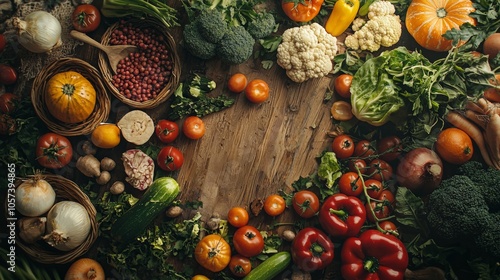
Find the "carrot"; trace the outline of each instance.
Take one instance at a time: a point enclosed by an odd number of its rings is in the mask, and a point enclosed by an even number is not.
[[[494,88],[493,87],[485,90],[483,95],[485,99],[486,99],[491,102],[496,102],[496,103],[500,102],[500,89]]]
[[[490,152],[490,159],[496,169],[500,169],[500,116],[497,114],[490,114],[490,118],[485,131],[485,139]]]
[[[485,144],[485,139],[481,130],[478,126],[468,119],[462,115],[456,112],[451,111],[446,114],[446,120],[452,125],[466,132],[477,145],[486,164],[490,166],[494,166],[491,161],[486,142]]]

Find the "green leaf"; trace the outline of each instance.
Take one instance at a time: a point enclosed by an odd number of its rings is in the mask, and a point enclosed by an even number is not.
[[[413,194],[410,190],[404,187],[398,187],[396,194],[396,203],[395,210],[396,220],[403,225],[411,227],[417,229],[421,229],[423,223],[420,216],[424,213],[424,204],[422,200],[418,197]]]
[[[331,189],[336,181],[342,174],[340,165],[337,160],[335,153],[331,152],[327,152],[323,154],[320,160],[320,164],[318,168],[318,176],[322,179],[326,181],[327,188]]]

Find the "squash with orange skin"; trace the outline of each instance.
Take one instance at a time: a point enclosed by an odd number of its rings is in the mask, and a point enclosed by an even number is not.
[[[473,4],[470,0],[413,0],[407,10],[405,23],[408,31],[417,42],[421,46],[429,50],[440,52],[448,50],[452,48],[452,41],[444,38],[442,35],[453,28],[458,29],[463,24],[467,22],[471,24],[475,25],[475,21],[469,14],[474,11]]]
[[[78,72],[72,71],[65,71],[57,74],[50,78],[48,82],[45,94],[45,101],[47,108],[51,115],[60,121],[67,123],[78,123],[84,121],[93,113],[96,102],[96,92],[91,82]]]

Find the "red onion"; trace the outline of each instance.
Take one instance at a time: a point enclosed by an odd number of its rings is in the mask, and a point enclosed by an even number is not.
[[[424,196],[429,194],[438,187],[441,182],[443,173],[443,165],[439,156],[433,151],[427,148],[416,148],[408,152],[401,160],[397,167],[397,173],[396,177],[398,182],[401,186],[405,187],[412,191],[415,195]]]

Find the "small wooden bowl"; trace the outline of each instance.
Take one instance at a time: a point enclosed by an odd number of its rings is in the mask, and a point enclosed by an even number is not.
[[[134,26],[142,28],[153,28],[162,34],[169,52],[169,58],[173,64],[171,76],[165,86],[157,95],[154,99],[150,99],[142,102],[132,100],[123,95],[116,86],[111,82],[114,74],[109,64],[106,54],[102,52],[99,52],[98,64],[104,79],[106,85],[114,96],[123,103],[138,109],[149,109],[154,108],[165,102],[175,91],[179,83],[181,72],[181,67],[180,60],[176,48],[176,44],[172,36],[166,31],[166,27],[154,20],[150,19],[143,19],[131,18],[126,20],[128,22],[132,22]],[[108,28],[101,39],[101,44],[105,45],[109,45],[113,31],[119,27],[120,23],[118,22]]]
[[[34,80],[31,93],[31,100],[35,110],[40,119],[47,125],[49,129],[56,133],[66,136],[72,136],[85,135],[91,133],[97,125],[107,120],[110,112],[111,102],[101,77],[97,69],[88,63],[78,58],[62,58],[55,61],[43,69]],[[45,100],[45,94],[50,78],[59,73],[71,70],[77,72],[89,80],[96,90],[96,104],[93,112],[85,121],[77,123],[64,123],[52,116],[48,110]]]
[[[50,245],[44,243],[44,241],[39,241],[32,244],[26,244],[21,238],[16,238],[16,245],[18,246],[29,255],[32,259],[45,264],[64,264],[72,261],[86,253],[96,240],[98,236],[98,223],[96,219],[96,215],[97,211],[88,197],[79,187],[77,184],[70,180],[58,175],[47,174],[42,176],[53,188],[56,194],[56,202],[64,200],[74,201],[80,203],[88,212],[91,223],[91,230],[85,241],[73,250],[65,252],[50,247]]]

